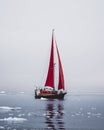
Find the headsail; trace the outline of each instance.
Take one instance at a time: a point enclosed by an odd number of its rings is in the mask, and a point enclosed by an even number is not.
[[[52,34],[52,41],[51,48],[50,59],[48,72],[47,77],[45,84],[45,86],[49,86],[53,88],[54,88],[54,31]]]
[[[58,86],[58,90],[63,89],[64,91],[64,76],[62,66],[60,57],[59,52],[57,45],[57,42],[56,44],[56,48],[58,57],[59,69],[59,79]]]

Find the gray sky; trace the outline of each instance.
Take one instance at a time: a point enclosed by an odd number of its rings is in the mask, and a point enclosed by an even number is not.
[[[34,84],[41,85],[45,82],[46,75],[49,57],[51,40],[52,29],[55,28],[55,34],[58,45],[60,52],[61,57],[64,71],[66,88],[70,90],[79,90],[100,91],[104,90],[104,28],[104,0],[8,0],[0,0],[0,90],[17,90],[22,91],[26,90],[33,91]]]

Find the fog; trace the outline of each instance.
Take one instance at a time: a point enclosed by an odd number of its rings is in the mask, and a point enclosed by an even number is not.
[[[65,78],[65,86],[67,90],[72,91],[87,91],[91,92],[100,91],[104,91],[104,5],[104,0],[66,0],[62,1],[58,0],[22,0],[1,0],[0,3],[0,90],[11,91],[33,91],[35,85],[39,86],[44,85],[45,80],[48,66],[50,50],[52,30],[54,27],[55,31],[55,35],[58,45],[62,62]]]

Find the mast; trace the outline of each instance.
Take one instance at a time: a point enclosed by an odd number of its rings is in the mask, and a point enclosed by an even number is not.
[[[59,79],[58,86],[58,90],[63,89],[64,91],[64,76],[62,66],[60,57],[59,52],[57,45],[57,42],[56,44],[56,48],[58,57],[59,69]]]
[[[54,29],[52,32],[52,36],[51,49],[50,58],[49,65],[48,72],[45,84],[45,86],[49,86],[53,88],[54,88]]]

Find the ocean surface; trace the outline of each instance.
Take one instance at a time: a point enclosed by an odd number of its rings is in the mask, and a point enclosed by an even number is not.
[[[44,99],[35,99],[34,97],[34,93],[30,93],[20,92],[16,93],[1,91],[0,94],[0,130],[46,130],[74,130],[104,130],[104,94],[96,93],[92,94],[94,93],[78,94],[70,93],[66,95],[64,100],[60,100],[56,99],[52,100]]]

